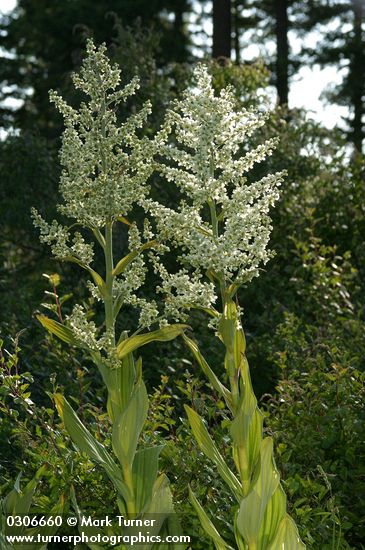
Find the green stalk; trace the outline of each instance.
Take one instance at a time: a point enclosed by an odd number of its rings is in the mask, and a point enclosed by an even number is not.
[[[130,498],[126,499],[125,503],[127,508],[128,515],[132,518],[136,516],[137,512],[135,502],[134,489],[132,473],[130,466],[124,465],[123,468],[123,474],[124,480],[129,490],[130,494]]]
[[[115,322],[113,310],[113,283],[114,279],[113,272],[113,254],[112,231],[112,222],[107,222],[105,229],[105,245],[104,252],[105,256],[106,278],[106,290],[104,303],[105,305],[105,319],[107,332],[111,334],[113,347],[115,344]]]
[[[113,256],[113,234],[112,232],[113,226],[111,221],[105,225],[105,250],[106,286],[105,298],[104,302],[105,306],[105,316],[106,330],[111,336],[113,346],[115,346],[115,321],[114,314],[113,291],[113,286],[114,278],[113,271],[114,267]],[[128,513],[132,518],[136,516],[136,508],[135,503],[133,479],[131,470],[129,466],[125,464],[123,467],[123,477],[125,482],[128,487],[130,496],[126,501],[126,505]]]
[[[237,410],[239,403],[239,392],[238,373],[236,368],[234,355],[233,352],[233,342],[230,350],[227,347],[226,356],[226,364],[232,396],[232,402],[234,411]],[[219,236],[219,231],[218,218],[215,203],[213,199],[209,199],[208,203],[210,211],[212,230],[214,236],[217,240]],[[224,315],[226,308],[226,304],[227,288],[225,283],[223,274],[217,274],[217,276],[219,283],[222,305],[222,311]]]
[[[241,366],[236,364],[236,359],[234,349],[235,331],[229,333],[228,337],[221,332],[221,338],[226,348],[225,359],[225,364],[229,379],[230,390],[231,390],[233,415],[235,418],[238,413],[240,402],[240,387],[239,382],[240,376],[239,367]],[[232,321],[236,325],[238,320],[235,315],[233,320],[230,311],[229,303],[232,299],[228,297],[228,289],[222,274],[218,274],[218,278],[222,304],[222,312],[228,321]],[[219,226],[217,213],[215,203],[211,198],[208,201],[210,212],[212,231],[215,238],[219,238]],[[248,495],[251,485],[251,480],[246,478],[241,478],[242,487],[244,496]],[[242,448],[237,457],[239,463],[243,462],[240,469],[241,475],[245,468],[247,460]],[[244,390],[246,399],[249,397],[249,392],[253,393],[252,385],[247,383],[250,379],[249,375],[245,376],[246,382]],[[254,542],[249,545],[248,550],[257,550],[257,544]]]
[[[210,210],[211,219],[213,234],[216,239],[219,235],[218,220],[214,200],[210,199],[209,198],[208,203]]]
[[[226,357],[225,357],[229,379],[230,386],[232,397],[233,410],[234,414],[236,413],[239,405],[240,394],[239,392],[238,373],[236,368],[234,356],[231,352],[227,350],[226,353]]]

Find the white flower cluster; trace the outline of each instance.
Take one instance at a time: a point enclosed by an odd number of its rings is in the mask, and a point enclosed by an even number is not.
[[[98,329],[94,322],[89,320],[86,312],[83,306],[78,304],[74,306],[71,314],[66,319],[75,339],[77,345],[82,348],[86,348],[93,352],[97,352],[104,351],[104,361],[108,362],[109,366],[113,367],[118,363],[115,356],[115,347],[113,344],[113,335],[106,331],[98,338]]]
[[[143,126],[150,111],[149,102],[120,125],[117,120],[116,109],[119,103],[128,99],[139,87],[136,79],[119,90],[120,71],[108,61],[105,45],[96,49],[91,40],[87,44],[87,54],[79,74],[73,76],[74,85],[88,96],[88,101],[75,110],[53,91],[50,97],[64,117],[65,125],[61,155],[63,169],[60,186],[63,203],[58,207],[61,212],[82,227],[91,229],[102,247],[104,238],[99,230],[119,220],[123,221],[136,204],[153,216],[157,238],[148,220],[140,232],[135,224],[129,224],[129,251],[134,259],[112,280],[113,315],[123,304],[140,308],[139,329],[148,328],[158,320],[162,326],[169,319],[186,319],[188,310],[193,307],[212,309],[216,299],[216,284],[238,286],[258,275],[260,266],[265,265],[272,253],[267,249],[271,230],[269,210],[279,196],[278,189],[284,174],[269,175],[250,184],[244,174],[272,153],[276,140],[268,140],[249,152],[242,152],[248,137],[265,122],[265,115],[246,110],[237,110],[233,92],[229,87],[216,96],[213,89],[211,76],[202,64],[195,69],[196,84],[168,111],[164,125],[153,140],[139,137],[138,130]],[[70,259],[89,267],[93,259],[93,245],[85,242],[80,232],[74,232],[55,221],[48,225],[34,209],[33,216],[35,225],[39,227],[42,241],[51,245],[54,255],[60,259]],[[156,239],[157,243],[147,251],[155,273],[163,280],[157,290],[165,296],[163,315],[159,313],[156,302],[138,297],[136,293],[145,281],[148,270],[141,252],[144,243]],[[87,320],[81,306],[77,306],[68,320],[77,338],[91,349],[107,349],[110,335],[97,339],[95,325]],[[167,207],[149,197],[148,178],[156,167],[162,176],[177,187],[177,203],[175,208]],[[181,268],[174,274],[168,273],[159,257],[172,244],[180,250]],[[89,290],[96,299],[104,299],[99,288],[89,281]],[[209,281],[203,280],[207,273]]]
[[[151,302],[137,296],[136,291],[141,288],[145,281],[148,269],[143,255],[139,253],[123,272],[123,277],[115,280],[113,289],[114,299],[119,301],[125,305],[130,305],[140,310],[139,324],[139,328],[149,328],[153,322],[155,322],[159,314],[156,302],[153,299]],[[139,231],[136,224],[131,224],[128,232],[129,248],[130,252],[137,251],[143,245],[143,241],[142,237],[149,241],[153,236],[149,223],[145,221],[143,236]],[[153,257],[154,255],[151,251],[149,256]],[[157,249],[162,249],[156,244]]]
[[[271,138],[246,154],[241,151],[249,136],[265,122],[266,115],[246,110],[237,110],[233,91],[228,87],[215,96],[211,78],[205,66],[199,65],[195,71],[196,86],[186,91],[182,100],[175,102],[173,109],[168,112],[164,126],[156,138],[162,160],[159,165],[159,171],[166,179],[177,187],[180,201],[175,210],[150,199],[143,200],[144,207],[151,212],[156,221],[158,235],[169,240],[182,250],[180,260],[187,269],[193,267],[196,273],[191,277],[184,269],[174,276],[161,272],[164,278],[163,288],[167,293],[171,312],[176,302],[176,312],[182,308],[182,298],[184,295],[190,305],[194,302],[199,304],[203,296],[213,302],[209,288],[196,287],[203,274],[207,272],[213,280],[238,286],[258,276],[260,266],[265,265],[271,256],[268,246],[271,230],[269,210],[279,196],[278,188],[283,178],[283,173],[269,175],[254,183],[248,183],[245,173],[272,153],[276,141]]]
[[[60,190],[64,203],[58,207],[61,212],[84,226],[92,228],[103,228],[107,222],[128,214],[136,202],[145,196],[148,189],[146,182],[152,170],[153,149],[150,140],[138,137],[137,132],[143,126],[152,107],[148,101],[139,112],[133,114],[122,124],[117,124],[116,108],[120,102],[127,100],[139,88],[138,79],[134,79],[122,89],[118,90],[120,79],[120,69],[111,65],[106,54],[106,46],[101,46],[96,49],[92,41],[87,42],[87,54],[79,74],[73,75],[74,86],[89,96],[88,102],[81,104],[79,110],[72,109],[56,92],[50,92],[50,97],[64,117],[65,127],[60,158],[63,168],[60,185]]]
[[[64,260],[72,257],[88,267],[92,261],[94,256],[93,249],[93,243],[86,243],[80,232],[75,232],[71,237],[69,230],[54,220],[51,224],[46,223],[34,208],[32,210],[32,215],[34,224],[40,231],[40,241],[51,246],[52,252],[57,259]],[[69,244],[71,239],[72,244]]]
[[[72,330],[74,338],[80,347],[86,347],[93,351],[98,350],[100,346],[97,340],[97,328],[94,322],[87,319],[86,313],[83,307],[79,304],[74,307],[72,312],[67,318],[69,325]]]
[[[181,269],[178,273],[170,274],[160,263],[158,270],[162,280],[162,284],[156,289],[165,296],[164,317],[173,319],[177,321],[180,320],[187,321],[189,308],[211,308],[212,304],[216,301],[215,290],[213,283],[201,281],[201,275],[197,272],[190,274],[187,270]]]

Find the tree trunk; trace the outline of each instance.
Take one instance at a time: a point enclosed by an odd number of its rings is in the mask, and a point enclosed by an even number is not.
[[[279,105],[288,105],[288,94],[289,90],[288,79],[288,59],[289,55],[288,32],[287,0],[275,0],[276,30],[277,57],[276,64],[276,84],[278,96]]]
[[[352,57],[350,64],[350,73],[349,78],[351,87],[353,112],[352,129],[352,136],[355,147],[358,152],[362,152],[362,143],[364,135],[363,128],[364,104],[363,97],[365,93],[365,85],[364,81],[365,75],[365,43],[363,39],[362,24],[364,17],[364,9],[363,0],[352,0],[354,19],[354,39]]]
[[[213,0],[213,59],[226,58],[231,58],[231,0]]]
[[[235,62],[238,66],[240,63],[240,46],[239,33],[240,29],[239,12],[239,1],[237,0],[233,0],[233,22],[234,42]]]
[[[186,0],[175,0],[174,13],[174,24],[175,42],[174,44],[176,52],[175,55],[175,60],[180,63],[186,61],[186,46],[184,26],[184,14],[188,9],[188,4]]]

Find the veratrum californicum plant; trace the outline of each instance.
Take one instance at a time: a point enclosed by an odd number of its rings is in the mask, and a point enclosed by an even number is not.
[[[215,95],[211,78],[206,68],[200,64],[194,72],[196,83],[167,113],[165,124],[158,136],[160,157],[159,172],[169,183],[174,184],[180,199],[176,208],[170,208],[148,198],[142,202],[156,220],[157,234],[180,249],[180,272],[170,275],[158,261],[154,266],[163,279],[161,290],[167,295],[166,306],[178,318],[186,308],[196,307],[199,285],[210,284],[216,298],[205,310],[212,317],[217,336],[226,349],[224,363],[229,388],[219,380],[204,358],[195,342],[185,334],[184,340],[213,387],[225,403],[230,414],[225,441],[229,441],[235,470],[233,471],[222,455],[199,414],[189,406],[185,406],[192,431],[201,450],[213,463],[218,473],[230,489],[236,504],[232,512],[231,531],[235,546],[240,550],[300,550],[304,548],[293,520],[286,512],[286,498],[274,460],[272,438],[263,435],[263,417],[252,388],[248,363],[245,354],[246,345],[235,295],[240,286],[259,274],[260,267],[266,264],[271,255],[268,246],[271,229],[269,209],[279,197],[278,189],[284,173],[269,175],[253,183],[248,182],[245,175],[256,162],[260,162],[272,152],[276,140],[269,140],[248,153],[243,153],[243,146],[254,131],[264,124],[265,115],[245,110],[237,110],[233,90],[228,88]],[[217,550],[232,549],[232,541],[224,540],[191,489],[190,498],[206,534],[212,539]]]
[[[89,289],[95,298],[102,299],[100,286],[91,267],[94,256],[94,243],[85,241],[77,226],[91,231],[96,241],[103,247],[106,241],[102,233],[104,228],[119,221],[128,225],[129,250],[133,255],[132,261],[127,262],[126,266],[111,282],[113,299],[119,307],[131,305],[140,309],[138,331],[157,323],[161,326],[166,326],[171,318],[183,318],[184,315],[175,315],[175,307],[166,307],[164,312],[160,312],[155,300],[147,300],[138,296],[137,292],[145,281],[147,270],[143,249],[149,249],[151,261],[158,264],[159,256],[154,260],[154,255],[165,252],[167,247],[156,241],[149,222],[145,218],[143,230],[139,230],[136,223],[128,223],[126,219],[136,205],[143,204],[149,193],[148,179],[152,172],[154,156],[160,145],[160,141],[138,136],[138,130],[144,126],[151,111],[151,102],[146,102],[140,111],[133,113],[123,124],[118,124],[116,114],[119,104],[134,94],[139,87],[138,78],[134,79],[119,91],[120,69],[116,66],[112,66],[105,54],[106,50],[102,45],[97,50],[89,40],[87,48],[87,56],[79,73],[72,76],[74,86],[88,96],[89,101],[81,104],[78,110],[71,107],[55,92],[50,92],[50,98],[63,115],[65,123],[60,158],[63,169],[59,188],[63,201],[58,207],[59,211],[74,222],[71,227],[66,227],[55,220],[49,225],[34,208],[32,212],[35,225],[39,228],[41,241],[50,245],[53,253],[57,259],[75,262],[90,272],[96,284],[88,282]],[[84,342],[92,349],[102,349],[108,347],[109,334],[97,340],[97,331],[94,323],[88,321],[82,306],[77,305],[68,319],[79,342]],[[194,276],[187,289],[196,304],[205,307],[210,305],[214,299],[212,284],[200,282],[198,276]],[[180,286],[184,283],[180,277]]]
[[[104,318],[99,327],[89,320],[83,308],[77,304],[65,323],[39,314],[38,319],[47,330],[68,344],[83,349],[96,365],[108,390],[107,411],[111,426],[111,436],[107,446],[93,436],[79,418],[63,394],[56,393],[53,397],[66,429],[78,449],[102,467],[114,485],[117,505],[121,515],[131,518],[157,513],[159,518],[150,532],[156,535],[166,529],[177,530],[168,478],[159,471],[159,456],[163,447],[150,442],[146,445],[140,436],[149,411],[148,395],[142,376],[142,359],[135,361],[134,354],[141,346],[155,340],[171,340],[186,330],[187,326],[174,324],[162,327],[157,330],[141,332],[157,321],[159,314],[155,300],[148,301],[137,296],[136,292],[144,282],[147,270],[144,256],[147,250],[163,251],[163,247],[153,237],[150,224],[146,221],[140,230],[137,225],[134,207],[148,192],[147,181],[152,170],[154,143],[138,134],[150,111],[149,103],[121,124],[117,123],[116,111],[120,102],[126,100],[139,87],[136,79],[119,91],[120,71],[116,66],[111,66],[104,46],[97,48],[88,40],[87,54],[79,74],[73,76],[73,82],[87,97],[77,111],[54,92],[50,96],[65,118],[65,129],[62,142],[61,161],[63,168],[60,187],[63,202],[59,207],[60,212],[72,220],[71,227],[66,227],[55,221],[48,225],[34,209],[33,214],[35,224],[39,227],[42,241],[50,244],[57,259],[75,262],[90,274],[89,286],[92,293],[104,305]],[[130,335],[130,326],[125,326],[120,330],[116,323],[118,317],[126,318],[120,313],[123,306],[137,305],[141,310],[137,330]],[[128,234],[129,245],[126,255],[122,256],[112,232],[117,225]],[[100,275],[93,267],[93,243],[99,246],[104,256],[104,266]],[[75,497],[73,503],[76,514],[81,516]],[[152,544],[147,544],[142,547],[148,550]],[[91,237],[91,244],[84,240]]]

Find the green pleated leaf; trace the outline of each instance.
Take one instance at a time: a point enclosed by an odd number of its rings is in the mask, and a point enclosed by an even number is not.
[[[239,329],[240,330],[236,330],[234,340],[234,350],[235,362],[239,369],[242,370],[242,363],[245,359],[246,346],[246,342],[243,330]],[[248,374],[249,373],[249,369],[247,369]]]
[[[237,546],[238,550],[247,550],[247,546],[242,536],[239,531],[237,525],[237,521],[235,516],[234,523],[234,531],[235,539]]]
[[[220,535],[216,528],[205,512],[203,508],[195,496],[193,492],[189,486],[189,497],[192,504],[199,518],[201,525],[208,536],[212,539],[217,550],[227,550],[225,549],[233,550],[231,546],[228,545]]]
[[[104,249],[105,245],[105,239],[104,237],[98,228],[93,228],[92,230],[95,237],[99,243],[102,248]]]
[[[220,382],[218,378],[212,370],[202,355],[196,343],[184,334],[183,338],[199,365],[213,387],[221,396],[224,400],[228,408],[232,411],[232,405],[231,392]]]
[[[235,336],[237,323],[236,322],[236,318],[232,318],[229,306],[229,303],[225,305],[224,313],[221,318],[219,325],[219,332],[221,339],[226,347],[226,348],[229,353],[233,353],[234,337]]]
[[[214,462],[222,479],[225,481],[239,502],[242,496],[242,488],[240,482],[229,468],[226,463],[209,434],[207,428],[206,428],[202,419],[195,411],[186,405],[184,405],[193,434],[201,450],[208,458]]]
[[[174,510],[172,496],[169,481],[165,474],[161,474],[154,482],[153,486],[151,503],[146,511],[146,515],[161,514],[161,519],[163,523],[164,520],[163,515],[173,514]],[[159,524],[158,518],[156,524]],[[161,528],[161,522],[160,525]]]
[[[112,273],[113,277],[120,275],[133,260],[143,251],[154,247],[157,243],[156,239],[148,242],[143,245],[137,250],[131,252],[119,261],[115,267]]]
[[[142,511],[149,507],[152,497],[153,487],[158,474],[158,462],[159,456],[164,446],[160,445],[155,447],[148,448],[137,451],[133,463],[133,479],[135,500],[137,510]]]
[[[120,359],[135,350],[153,341],[170,341],[183,333],[190,326],[183,324],[173,324],[158,330],[139,335],[133,336],[119,343],[117,349],[118,358]]]
[[[282,519],[275,537],[271,543],[267,548],[267,550],[305,550],[306,546],[304,544],[300,539],[298,531],[296,526],[292,518],[288,514]]]
[[[69,255],[71,256],[66,256],[62,259],[65,261],[66,261],[77,264],[78,265],[84,269],[87,269],[87,266],[80,260],[74,256]]]
[[[37,315],[37,318],[44,328],[56,336],[61,340],[67,343],[72,345],[76,345],[76,341],[73,334],[72,330],[68,327],[65,326],[60,323],[49,318],[44,315]]]
[[[67,256],[69,257],[65,257],[65,260],[70,262],[75,263],[90,273],[102,296],[105,296],[106,287],[105,282],[101,276],[94,270],[89,266],[85,264],[77,258],[73,256]]]
[[[122,358],[120,368],[111,369],[109,366],[105,365],[100,357],[95,354],[92,355],[94,361],[97,365],[108,391],[108,401],[107,405],[108,413],[113,423],[117,417],[126,407],[130,400],[136,378],[136,369],[132,353]]]
[[[78,530],[81,535],[83,531],[89,539],[93,536],[97,536],[100,531],[100,527],[95,527],[86,525],[82,525],[82,521],[84,517],[87,518],[83,512],[80,508],[77,501],[74,489],[72,486],[71,491],[71,501],[73,505],[73,508],[77,516],[78,520]],[[90,542],[89,541],[88,546],[91,550],[105,550],[104,547]]]
[[[33,496],[38,482],[38,478],[33,478],[26,486],[22,491],[20,488],[20,482],[21,474],[19,474],[15,483],[14,487],[6,496],[3,500],[2,505],[4,510],[7,515],[19,515],[28,514]]]
[[[251,388],[248,388],[240,402],[237,414],[230,426],[230,430],[233,442],[233,456],[237,468],[240,473],[240,477],[245,495],[247,494],[251,483],[251,479],[259,457],[262,438],[263,420],[262,414],[257,407],[257,400]]]
[[[181,530],[179,522],[174,512],[172,496],[168,479],[163,473],[154,482],[152,493],[152,498],[149,507],[141,517],[154,520],[153,526],[148,527],[149,535],[160,535],[163,540],[167,534],[174,535],[179,534]],[[164,543],[147,543],[138,547],[142,550],[149,550],[153,547],[153,550],[168,550],[173,548],[177,550],[185,550],[187,545],[175,543],[173,545]],[[128,533],[134,531],[128,529]],[[137,535],[140,528],[137,528]]]
[[[265,438],[262,442],[260,452],[260,471],[256,482],[252,489],[246,497],[242,499],[236,519],[238,529],[247,544],[260,548],[259,543],[259,536],[267,507],[270,500],[279,485],[279,475],[274,464],[272,456],[273,450],[273,443],[271,438]]]
[[[80,420],[63,395],[55,393],[54,398],[58,412],[64,423],[67,431],[75,444],[80,451],[86,454],[92,460],[101,465],[123,498],[127,500],[129,497],[129,491],[122,478],[121,473],[119,468],[103,445],[94,438]]]
[[[91,275],[100,292],[103,297],[105,297],[106,293],[106,286],[105,282],[101,276],[95,271],[91,268],[87,266],[87,269]]]
[[[125,467],[132,468],[134,457],[136,450],[139,437],[143,426],[147,417],[148,407],[148,398],[146,389],[144,383],[140,382],[134,389],[130,400],[126,408],[117,416],[113,425],[112,438],[113,449],[121,464]]]
[[[225,306],[223,315],[220,322],[219,329],[220,337],[230,354],[233,354],[237,370],[246,351],[246,343],[243,330],[239,326],[239,320],[236,303],[232,300],[228,300]]]
[[[273,538],[280,524],[286,513],[286,496],[280,484],[279,484],[272,496],[267,505],[262,523],[260,528],[258,550],[267,550],[270,542]]]

